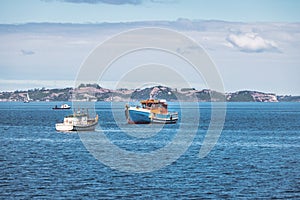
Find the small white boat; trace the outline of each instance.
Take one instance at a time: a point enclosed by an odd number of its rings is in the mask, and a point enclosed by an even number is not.
[[[28,103],[33,100],[30,99],[30,98],[28,93],[27,92],[26,99],[25,98],[24,103]]]
[[[57,123],[56,126],[55,125],[57,131],[94,131],[98,123],[98,116],[97,114],[95,118],[89,118],[88,114],[82,114],[78,113],[80,114],[73,114],[65,117],[63,123]]]
[[[55,110],[60,110],[69,109],[72,107],[67,104],[62,104],[59,108],[57,105],[51,109]]]
[[[176,123],[178,119],[178,113],[176,112],[169,112],[168,109],[168,105],[165,100],[161,100],[147,99],[149,100],[144,100],[140,101],[141,105],[142,106],[130,106],[126,105],[125,111],[125,115],[128,122],[128,123],[133,124],[139,124],[158,123],[169,124]]]

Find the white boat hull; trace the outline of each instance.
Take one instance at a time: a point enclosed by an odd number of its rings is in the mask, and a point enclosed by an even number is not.
[[[69,125],[65,125],[62,123],[58,123],[60,124],[56,124],[56,130],[59,131],[94,131],[97,125],[97,123],[91,124],[92,125],[77,126]]]
[[[150,116],[152,124],[153,123],[158,123],[169,124],[173,124],[177,122],[178,120],[178,113],[169,113],[167,114],[163,114],[165,115],[160,114],[156,115],[157,114],[152,114],[152,116]]]
[[[56,130],[59,131],[72,131],[73,129],[73,125],[66,125],[63,123],[59,123],[57,124],[56,125]]]
[[[86,115],[72,115],[64,118],[64,122],[62,123],[57,123],[55,126],[57,131],[94,131],[98,123],[98,115],[93,119],[88,119]]]

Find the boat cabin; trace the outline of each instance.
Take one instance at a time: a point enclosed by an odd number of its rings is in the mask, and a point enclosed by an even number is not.
[[[69,125],[81,125],[88,124],[88,120],[87,115],[70,115],[64,118],[64,124]]]
[[[152,113],[163,114],[167,114],[168,112],[168,108],[167,108],[168,106],[165,100],[161,100],[147,99],[149,100],[144,100],[140,101],[140,102],[142,106],[142,108],[151,110]]]

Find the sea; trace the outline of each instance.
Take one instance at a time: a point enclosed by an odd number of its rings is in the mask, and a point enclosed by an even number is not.
[[[125,103],[95,102],[95,111],[99,116],[99,124],[94,132],[56,132],[55,124],[63,121],[64,116],[71,114],[72,110],[51,110],[53,106],[72,102],[0,102],[0,199],[273,199],[300,199],[300,103],[227,103],[225,121],[219,136],[215,138],[215,143],[209,143],[212,147],[209,153],[204,157],[199,156],[199,152],[204,143],[210,128],[212,108],[212,103],[170,103],[169,108],[174,111],[178,111],[180,119],[177,124],[157,125],[145,124],[141,125],[127,124],[124,114]],[[195,109],[200,115],[195,116]]]

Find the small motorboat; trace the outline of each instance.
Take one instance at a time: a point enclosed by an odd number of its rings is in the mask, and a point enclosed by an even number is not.
[[[161,100],[147,99],[149,100],[144,100],[140,101],[141,105],[142,106],[130,106],[126,105],[125,110],[125,115],[128,122],[128,123],[139,124],[158,123],[169,124],[176,123],[178,119],[178,112],[169,112],[168,109],[168,105],[165,100]]]
[[[69,109],[72,107],[67,104],[62,104],[59,108],[57,105],[51,109],[55,110],[60,110]]]
[[[55,125],[57,131],[94,131],[98,123],[98,116],[97,114],[94,118],[90,118],[88,114],[74,113],[74,114],[64,117],[64,119],[63,123],[57,123],[56,126]]]

